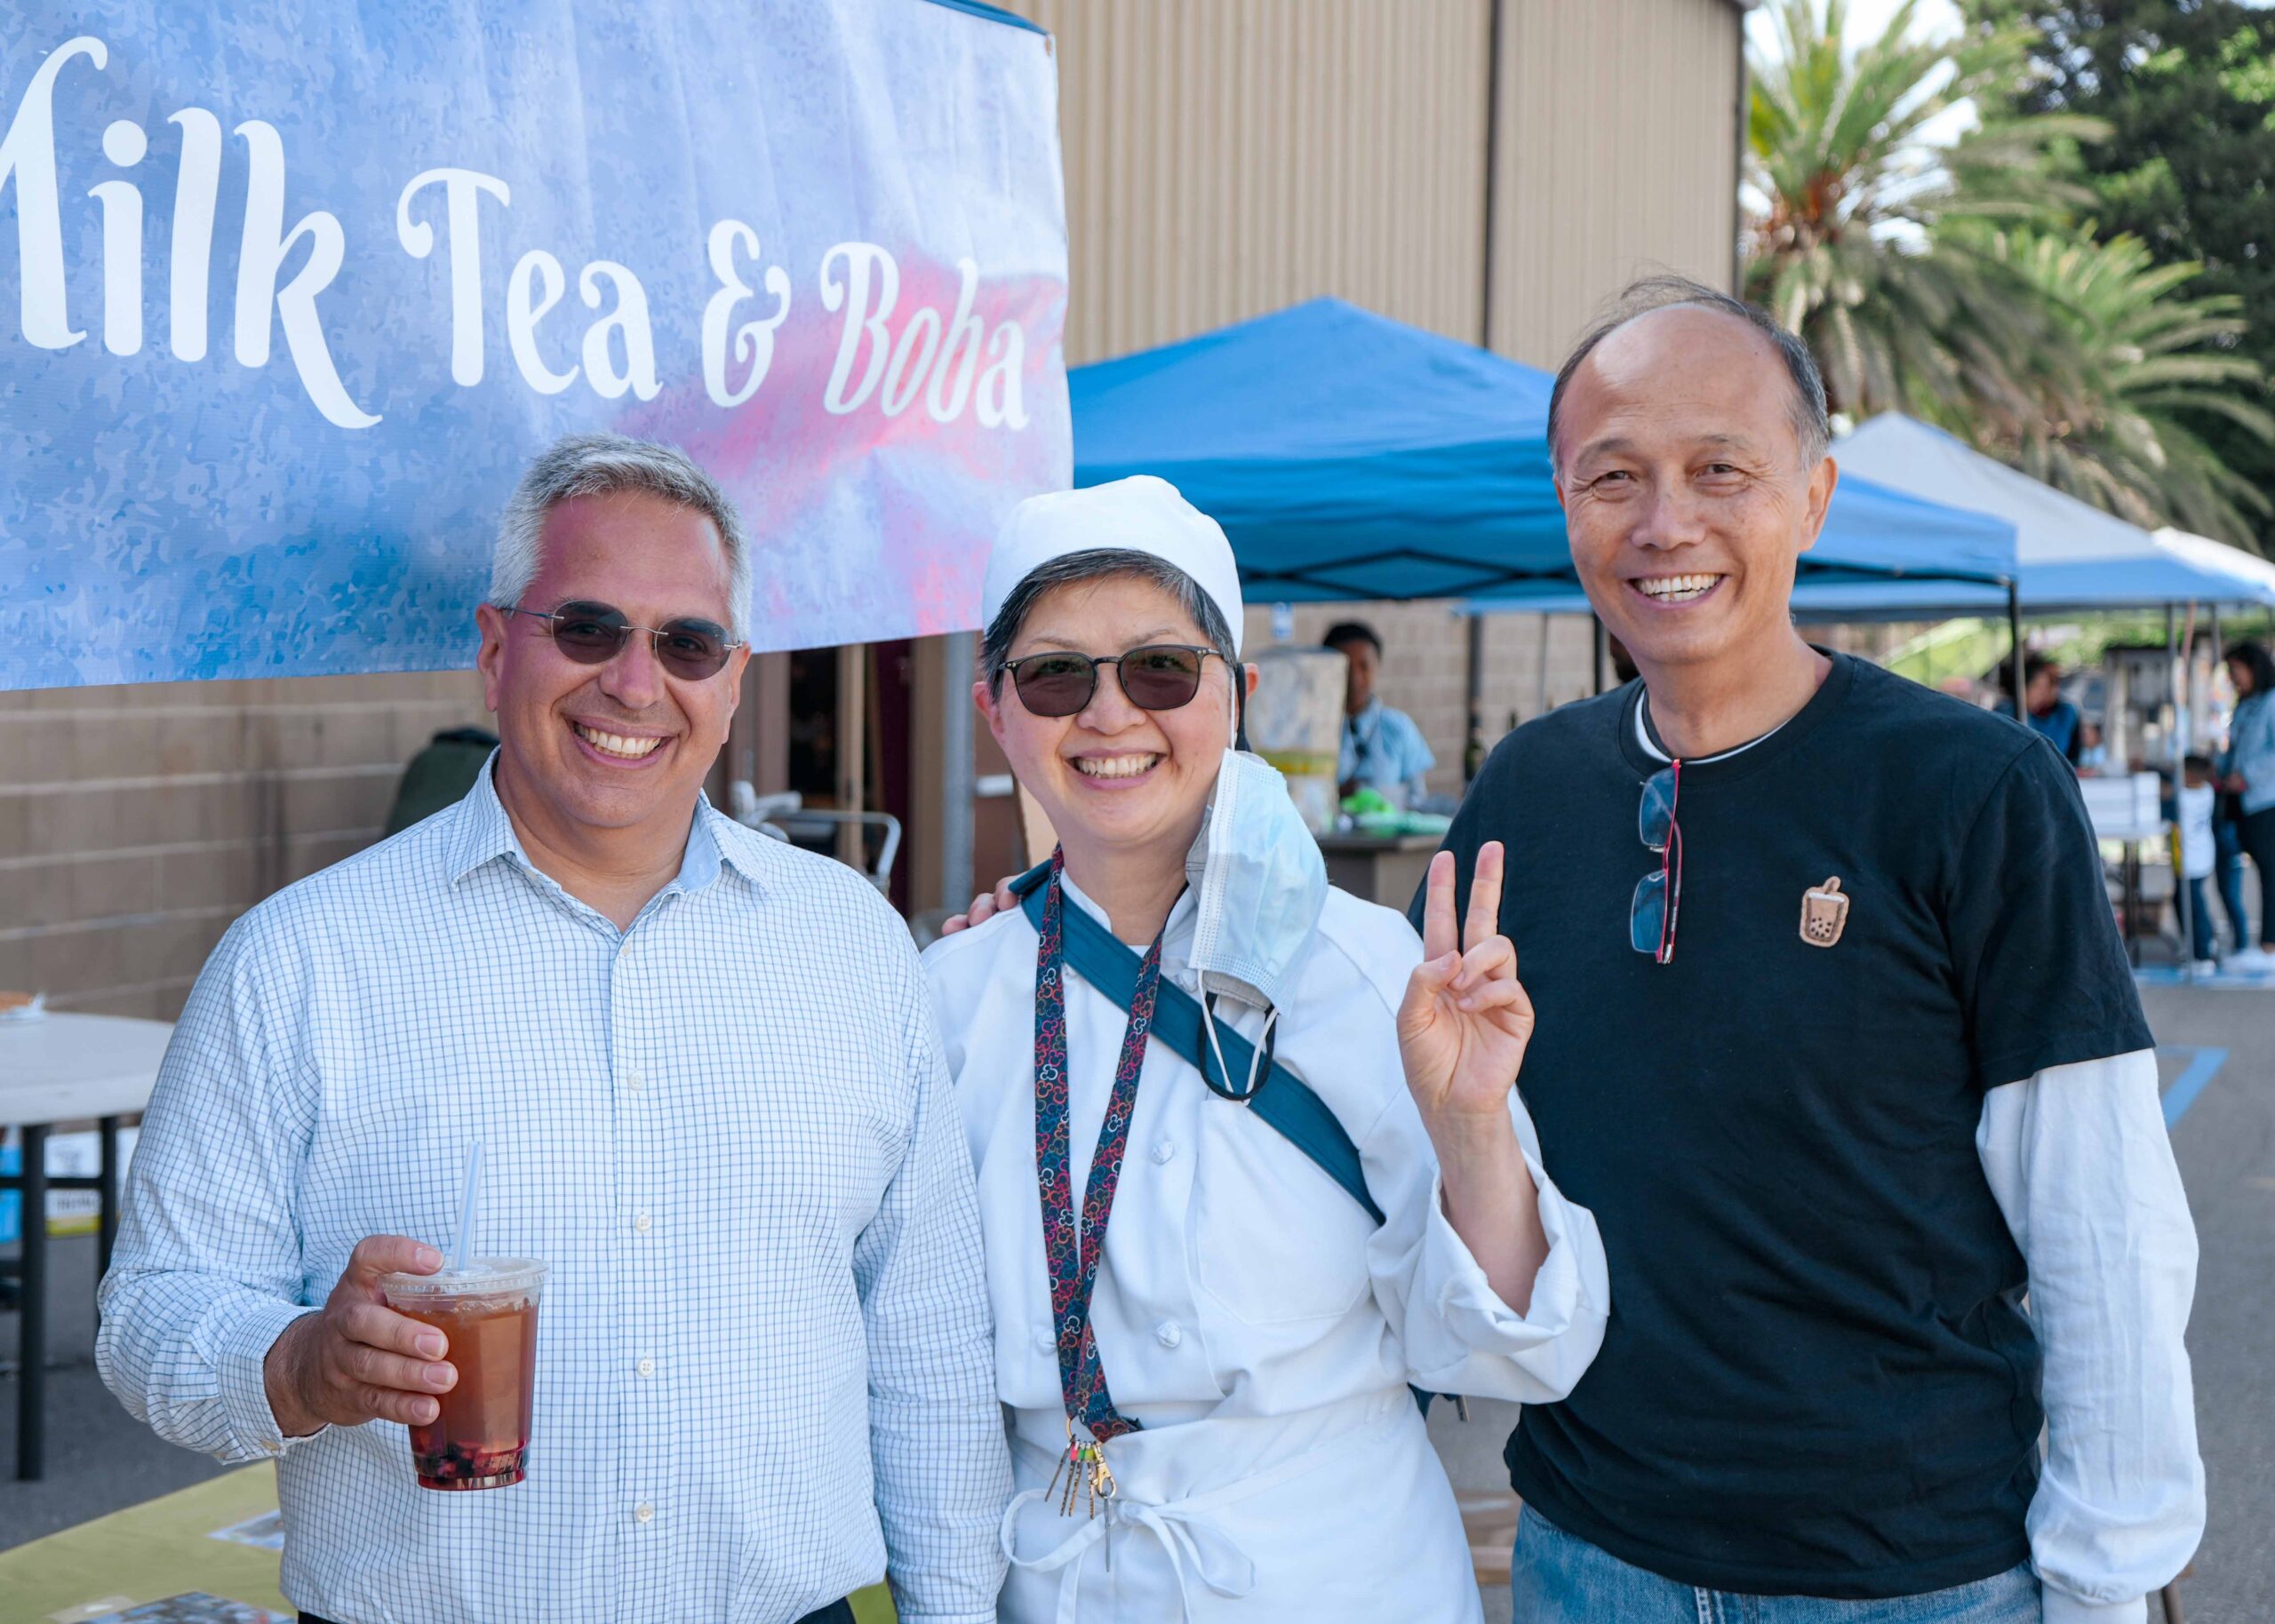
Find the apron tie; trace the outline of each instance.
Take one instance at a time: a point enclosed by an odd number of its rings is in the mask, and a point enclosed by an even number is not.
[[[1068,1536],[1044,1554],[1029,1559],[1016,1550],[1016,1525],[1025,1505],[1046,1499],[1046,1491],[1028,1490],[1015,1497],[1005,1513],[1001,1533],[1003,1554],[1015,1567],[1038,1573],[1059,1572],[1057,1624],[1077,1624],[1081,1573],[1084,1555],[1114,1532],[1128,1535],[1139,1527],[1153,1534],[1166,1554],[1177,1587],[1181,1620],[1192,1618],[1192,1583],[1195,1579],[1216,1595],[1233,1600],[1247,1596],[1257,1578],[1253,1563],[1209,1512],[1228,1495],[1206,1495],[1156,1507],[1120,1500],[1110,1501],[1104,1516],[1074,1521]]]

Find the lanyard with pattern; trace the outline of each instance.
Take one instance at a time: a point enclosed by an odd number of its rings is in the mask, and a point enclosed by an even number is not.
[[[1090,1307],[1128,1137],[1159,985],[1161,947],[1158,935],[1143,961],[1109,1100],[1091,1164],[1079,1222],[1072,1205],[1067,1032],[1064,986],[1062,853],[1054,854],[1039,935],[1035,1014],[1036,1160],[1062,1395],[1069,1419],[1069,1465],[1079,1479],[1087,1472],[1094,1495],[1113,1493],[1097,1445],[1139,1429],[1139,1423],[1118,1413],[1108,1390],[1090,1318]],[[1082,1440],[1073,1431],[1078,1419],[1096,1442]],[[1070,1478],[1066,1503],[1069,1509],[1078,1482]]]

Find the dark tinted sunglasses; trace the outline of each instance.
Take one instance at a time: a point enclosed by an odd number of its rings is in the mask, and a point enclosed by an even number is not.
[[[1185,645],[1151,645],[1130,649],[1122,656],[1096,657],[1073,651],[1044,652],[1006,663],[1022,703],[1035,715],[1056,718],[1076,714],[1088,705],[1096,693],[1099,665],[1116,665],[1123,693],[1138,708],[1154,712],[1176,709],[1191,702],[1198,691],[1206,657],[1224,657],[1214,649]]]
[[[555,646],[572,661],[584,665],[603,665],[617,656],[635,633],[649,636],[655,657],[670,675],[698,681],[714,675],[722,669],[731,650],[742,645],[718,625],[700,618],[677,617],[659,629],[631,625],[622,612],[609,605],[582,601],[567,602],[550,613],[515,607],[504,612],[527,616],[546,622]]]

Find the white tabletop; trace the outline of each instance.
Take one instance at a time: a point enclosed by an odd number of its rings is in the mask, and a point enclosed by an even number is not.
[[[146,1108],[173,1029],[171,1022],[52,1012],[29,1020],[0,1019],[0,1126],[43,1125],[140,1112]]]

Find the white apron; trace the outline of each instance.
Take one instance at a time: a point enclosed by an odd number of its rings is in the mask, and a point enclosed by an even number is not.
[[[1089,1517],[1079,1497],[1071,1517],[1059,1515],[1059,1493],[1044,1493],[1062,1450],[1046,1450],[1014,1432],[1016,1495],[1003,1520],[1003,1545],[1011,1567],[999,1609],[1000,1624],[1083,1624],[1104,1619],[1199,1624],[1225,1620],[1364,1624],[1423,1619],[1433,1624],[1481,1624],[1481,1615],[1455,1498],[1411,1393],[1401,1387],[1287,1416],[1199,1421],[1130,1434],[1106,1445],[1119,1491],[1110,1511]]]

